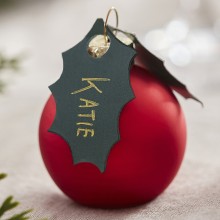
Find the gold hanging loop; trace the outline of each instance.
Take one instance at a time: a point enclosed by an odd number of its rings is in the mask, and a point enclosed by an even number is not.
[[[117,35],[118,21],[118,13],[115,7],[111,7],[108,12],[106,18],[104,25],[104,37],[106,45],[108,41],[107,32],[107,25],[108,19],[110,15],[111,12],[114,11],[116,16],[116,26],[115,35]]]

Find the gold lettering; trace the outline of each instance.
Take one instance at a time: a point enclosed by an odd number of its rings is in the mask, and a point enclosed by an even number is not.
[[[106,81],[110,81],[110,79],[108,78],[82,78],[82,81],[87,81],[88,85],[89,84],[88,86],[78,90],[71,92],[71,94],[75,94],[86,91],[87,90],[92,88],[96,89],[97,92],[102,93],[102,91],[92,82],[95,81],[103,81],[101,82]]]
[[[94,129],[82,128],[78,128],[77,131],[77,135],[78,137],[81,133],[85,133],[83,135],[83,137],[87,137],[90,133],[91,138],[92,137],[94,136]]]
[[[80,125],[84,125],[93,126],[93,124],[88,122],[79,122],[75,124]]]
[[[78,117],[82,117],[91,118],[94,122],[95,120],[95,110],[91,110],[91,114],[78,114]]]
[[[76,125],[79,126],[77,129],[76,135],[78,136],[82,136],[85,138],[89,137],[93,137],[95,134],[95,133],[94,129],[90,128],[94,125],[90,122],[96,120],[96,114],[95,110],[91,109],[91,113],[89,115],[87,112],[83,114],[80,114],[76,115],[80,118],[84,118],[85,119],[79,122],[76,122]],[[102,90],[99,88],[98,87],[95,82],[107,82],[111,80],[108,78],[81,78],[82,82],[85,81],[86,81],[87,84],[88,85],[83,88],[79,89],[75,91],[71,92],[71,94],[77,94],[93,88],[94,89],[99,93],[102,93]],[[88,99],[82,98],[80,98],[80,103],[78,107],[81,108],[93,108],[99,106],[99,103]],[[86,120],[87,117],[90,120]],[[85,128],[81,128],[84,127],[85,125]]]
[[[97,102],[86,99],[80,98],[80,101],[85,102],[85,105],[79,105],[80,108],[88,107],[92,108],[90,107],[95,107],[99,105],[99,103],[97,103]]]

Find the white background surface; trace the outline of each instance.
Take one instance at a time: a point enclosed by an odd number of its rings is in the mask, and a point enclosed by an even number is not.
[[[8,195],[12,194],[22,203],[17,211],[30,208],[36,209],[32,214],[35,218],[46,217],[50,219],[66,220],[70,219],[83,220],[98,220],[175,219],[220,219],[220,118],[219,114],[220,100],[219,96],[220,90],[220,77],[219,73],[220,65],[218,60],[207,63],[192,63],[189,67],[179,68],[167,64],[172,73],[186,83],[193,93],[203,100],[205,108],[192,101],[185,101],[182,97],[178,96],[186,116],[188,128],[188,140],[185,158],[177,177],[164,193],[152,202],[135,208],[116,210],[103,210],[91,209],[77,205],[64,196],[51,180],[43,164],[38,147],[38,125],[41,112],[49,93],[48,86],[58,78],[62,70],[62,62],[61,53],[74,45],[81,40],[91,27],[97,17],[105,17],[110,6],[114,5],[119,11],[121,28],[134,32],[141,38],[145,32],[151,28],[163,25],[175,16],[177,9],[177,1],[170,0],[168,5],[167,1],[145,1],[141,0],[130,2],[124,1],[78,1],[55,1],[24,1],[25,4],[15,6],[9,9],[0,10],[0,50],[10,56],[22,52],[26,54],[22,66],[22,73],[12,78],[4,95],[0,95],[0,171],[9,173],[9,177],[0,183],[0,202]],[[113,18],[110,23],[114,22]]]

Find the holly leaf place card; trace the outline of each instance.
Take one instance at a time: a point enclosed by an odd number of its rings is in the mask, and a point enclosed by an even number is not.
[[[136,52],[133,48],[124,44],[118,40],[110,29],[106,26],[106,36],[103,35],[104,20],[98,18],[92,28],[82,41],[72,48],[62,54],[63,58],[63,71],[59,79],[49,87],[56,102],[56,116],[49,131],[60,135],[68,144],[71,150],[74,164],[85,162],[93,163],[102,172],[104,172],[108,155],[112,147],[120,138],[118,125],[120,112],[125,104],[134,98],[129,78],[131,64],[134,59]],[[104,40],[104,44],[98,48],[92,43],[96,38],[98,43]]]

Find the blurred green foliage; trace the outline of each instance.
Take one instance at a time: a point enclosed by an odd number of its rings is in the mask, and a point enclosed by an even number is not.
[[[19,205],[19,202],[13,200],[13,196],[10,196],[5,199],[0,207],[0,219],[2,219],[3,215],[7,212],[13,209]],[[33,210],[28,210],[24,211],[18,214],[16,214],[6,220],[26,220],[30,218],[27,215],[28,213],[32,211]],[[7,175],[4,173],[0,173],[0,180],[4,179]]]
[[[0,0],[0,10],[2,8],[9,7],[16,1],[12,0]],[[17,1],[18,1],[19,0],[17,0]]]
[[[20,59],[19,57],[15,57],[9,58],[4,55],[1,52],[0,54],[0,93],[3,92],[4,88],[5,88],[6,84],[3,78],[3,74],[4,70],[8,69],[13,70],[10,72],[16,72],[19,68]]]
[[[0,220],[1,220],[5,213],[15,208],[19,205],[19,203],[18,201],[14,201],[13,196],[8,196],[3,202],[1,206],[0,204]],[[27,220],[31,218],[27,215],[33,210],[29,209],[17,214],[15,214],[8,218],[3,220]],[[3,173],[0,173],[0,180],[5,179],[3,178],[7,177],[7,174]],[[43,220],[47,220],[45,219],[40,219]]]

